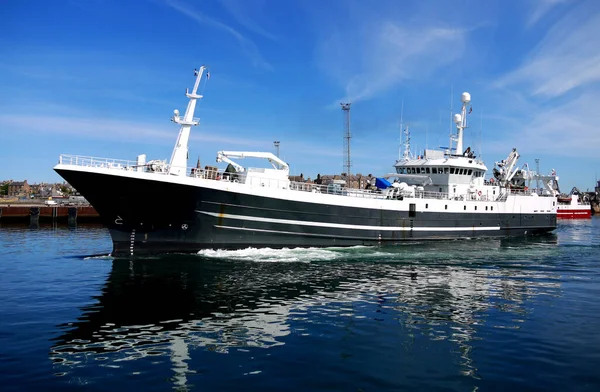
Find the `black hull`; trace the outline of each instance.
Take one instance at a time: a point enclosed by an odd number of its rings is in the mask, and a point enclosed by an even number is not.
[[[109,230],[113,241],[112,255],[116,257],[168,253],[195,253],[203,249],[238,249],[250,247],[323,247],[390,244],[412,241],[462,238],[519,236],[550,232],[556,228],[556,214],[475,213],[448,213],[429,211],[401,211],[351,207],[332,204],[321,204],[250,195],[198,186],[177,184],[167,182],[69,170],[55,170],[82,194],[94,207]]]

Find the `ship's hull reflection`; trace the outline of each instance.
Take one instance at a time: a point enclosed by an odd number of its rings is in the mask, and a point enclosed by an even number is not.
[[[446,339],[456,343],[461,353],[461,371],[465,374],[475,373],[475,367],[469,356],[471,341],[476,338],[477,326],[486,322],[486,310],[497,305],[495,299],[502,298],[503,311],[514,312],[516,325],[525,299],[540,294],[559,295],[558,277],[549,274],[540,275],[538,268],[530,268],[532,263],[547,262],[556,250],[556,236],[544,236],[536,239],[455,241],[433,245],[426,243],[405,247],[322,250],[324,257],[335,260],[313,262],[310,251],[296,250],[300,262],[259,262],[247,260],[236,252],[213,257],[173,255],[151,259],[113,260],[110,275],[95,303],[81,309],[82,315],[77,321],[60,325],[61,333],[49,353],[59,374],[75,373],[83,368],[149,358],[161,358],[170,361],[174,376],[172,382],[177,386],[185,385],[191,358],[195,349],[226,353],[233,349],[250,350],[284,345],[289,338],[301,339],[302,334],[293,334],[296,322],[323,311],[340,317],[328,317],[327,322],[342,325],[356,319],[371,323],[354,304],[360,303],[382,309],[387,316],[414,333],[421,333],[434,339]],[[276,261],[283,251],[272,251],[267,261]],[[301,261],[303,252],[308,252],[309,258]]]

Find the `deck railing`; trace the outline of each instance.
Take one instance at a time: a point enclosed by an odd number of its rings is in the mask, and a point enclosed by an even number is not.
[[[509,194],[516,195],[530,195],[531,192],[520,190],[501,191],[497,195],[484,193],[478,196],[474,193],[462,194],[451,194],[444,192],[438,192],[414,190],[403,190],[397,189],[393,194],[384,190],[359,189],[342,187],[331,184],[319,184],[281,180],[253,175],[251,183],[272,188],[343,196],[378,199],[392,198],[397,199],[428,199],[474,201],[495,201],[499,202],[506,201]],[[62,154],[59,159],[59,164],[103,168],[115,170],[122,170],[151,172],[158,175],[168,174],[169,165],[164,161],[151,161],[139,166],[136,161],[132,161],[116,159],[68,155]],[[233,173],[207,165],[204,169],[194,167],[185,169],[189,177],[207,180],[223,181],[235,183],[246,183],[246,173]]]
[[[119,159],[103,158],[83,156],[68,155],[62,154],[59,159],[59,164],[93,167],[111,168],[118,169],[126,169],[131,168],[132,171],[133,168],[137,167],[137,163],[134,161],[123,160]]]

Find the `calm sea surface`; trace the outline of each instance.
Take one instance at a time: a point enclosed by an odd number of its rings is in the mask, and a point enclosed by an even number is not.
[[[97,226],[60,227],[0,226],[0,390],[120,391],[181,390],[224,391],[371,391],[394,390],[600,391],[600,218],[584,221],[562,221],[553,235],[522,240],[469,240],[375,248],[218,251],[129,260],[106,257],[112,246],[107,230]]]

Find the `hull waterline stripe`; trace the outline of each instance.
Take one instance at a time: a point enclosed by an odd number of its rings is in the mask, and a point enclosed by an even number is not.
[[[320,222],[293,220],[269,218],[217,213],[196,210],[196,212],[214,217],[239,220],[292,225],[319,227],[359,230],[380,231],[444,231],[448,232],[471,231],[496,231],[502,229],[499,227],[427,227],[416,227],[378,226],[354,225]]]
[[[368,241],[376,241],[376,239],[369,237],[342,236],[338,235],[321,234],[307,233],[286,231],[282,231],[262,229],[257,229],[241,227],[226,226],[218,225],[213,226],[220,229],[223,229],[257,232],[277,234],[280,235],[292,235],[306,237],[330,238],[341,239],[359,240]]]
[[[249,228],[218,225],[214,225],[214,227],[221,229],[255,232],[268,233],[283,235],[298,236],[310,238],[320,238],[346,240],[362,241],[375,242],[403,242],[407,240],[414,242],[417,241],[440,240],[445,240],[452,239],[447,237],[433,236],[426,238],[420,238],[416,240],[409,238],[404,239],[394,238],[389,238],[385,239],[370,237],[344,236],[340,235],[320,234],[285,231],[258,229]],[[464,239],[470,238],[472,237],[464,237]]]

